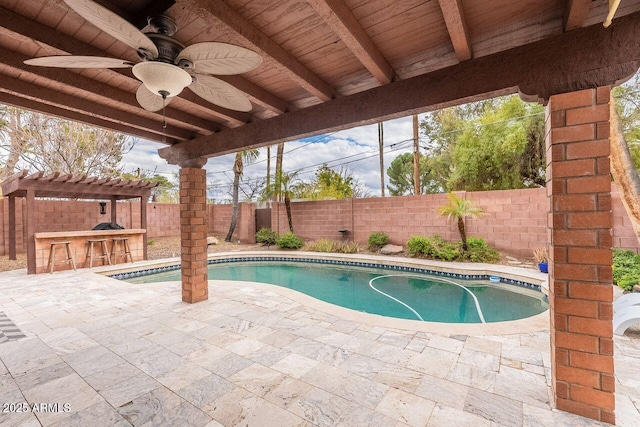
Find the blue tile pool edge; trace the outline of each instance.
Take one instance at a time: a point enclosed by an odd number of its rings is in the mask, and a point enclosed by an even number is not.
[[[488,280],[493,276],[498,276],[501,283],[523,287],[538,291],[542,291],[540,285],[514,279],[499,276],[496,274],[467,274],[446,272],[424,268],[382,264],[360,261],[349,261],[326,259],[308,258],[304,258],[281,256],[256,256],[252,257],[244,256],[242,257],[233,257],[221,259],[212,259],[208,260],[208,265],[243,262],[267,261],[286,262],[296,262],[320,264],[342,265],[359,267],[378,268],[394,271],[398,271],[414,273],[469,280]],[[172,265],[143,269],[135,271],[107,275],[107,277],[119,280],[124,280],[170,271],[178,270],[182,267],[177,263],[176,265]]]

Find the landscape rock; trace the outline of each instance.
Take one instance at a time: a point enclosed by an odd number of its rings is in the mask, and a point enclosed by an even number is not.
[[[632,292],[640,292],[640,285],[635,285],[633,288]]]
[[[208,237],[207,238],[207,245],[217,245],[219,242],[217,238],[215,237],[210,236]]]
[[[403,248],[404,247],[395,245],[389,244],[388,244],[381,248],[380,253],[386,255],[398,254],[402,252],[403,252]]]

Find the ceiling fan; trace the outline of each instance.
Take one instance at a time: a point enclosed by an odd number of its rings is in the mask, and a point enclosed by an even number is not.
[[[65,68],[132,68],[133,75],[142,82],[137,91],[136,97],[140,105],[148,111],[159,111],[186,87],[202,98],[216,105],[233,110],[247,112],[252,109],[251,103],[244,93],[222,80],[210,75],[225,75],[240,74],[254,69],[262,63],[262,59],[257,53],[239,46],[224,43],[212,42],[197,43],[186,47],[172,37],[177,29],[176,24],[171,18],[163,15],[150,17],[148,21],[153,32],[143,33],[123,18],[91,0],[63,0],[69,7],[98,28],[135,49],[142,62],[134,63],[117,58],[67,55],[40,57],[23,61],[28,65]]]

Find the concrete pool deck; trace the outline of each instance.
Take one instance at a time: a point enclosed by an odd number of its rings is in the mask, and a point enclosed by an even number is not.
[[[176,425],[213,426],[226,425],[291,426],[315,425],[376,426],[606,425],[550,408],[550,367],[548,320],[532,330],[472,331],[463,329],[421,330],[417,321],[381,322],[365,314],[353,318],[280,291],[285,288],[249,283],[210,280],[209,300],[191,305],[180,302],[180,282],[171,282],[134,285],[96,274],[98,269],[29,276],[23,271],[0,272],[0,310],[26,337],[9,330],[0,346],[0,402],[15,404],[0,413],[0,425],[57,425]],[[640,426],[640,338],[633,336],[615,337],[616,398],[617,425]],[[39,413],[33,404],[50,404]],[[149,264],[136,263],[136,270]]]

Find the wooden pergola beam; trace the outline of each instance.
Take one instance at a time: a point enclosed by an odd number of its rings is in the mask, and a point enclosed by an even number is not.
[[[168,138],[164,139],[162,135],[154,132],[145,131],[137,128],[92,116],[82,113],[65,109],[57,106],[48,104],[28,98],[25,98],[0,91],[0,102],[9,105],[69,120],[75,121],[134,136],[157,142],[172,144],[179,142],[173,138]]]
[[[337,92],[327,83],[265,34],[248,21],[222,0],[177,0],[177,5],[186,8],[203,19],[204,21],[233,31],[265,56],[271,57],[281,71],[311,94],[324,101],[329,100],[337,96]]]
[[[308,136],[344,129],[472,101],[519,91],[530,101],[547,100],[551,95],[613,84],[634,74],[640,63],[640,52],[635,41],[640,40],[640,12],[617,19],[615,27],[607,29],[597,25],[557,35],[541,41],[464,62],[451,67],[379,87],[238,128],[184,142],[159,150],[160,155],[170,163],[178,164],[193,159],[224,154]]]
[[[567,0],[563,25],[564,32],[583,27],[589,12],[591,6],[592,0]]]
[[[386,84],[392,82],[395,77],[395,72],[392,67],[383,56],[374,43],[347,6],[340,0],[307,0],[315,10],[318,15],[324,20],[376,79],[382,84]]]
[[[470,40],[464,12],[461,0],[438,0],[452,44],[457,57],[460,62],[469,60],[473,57],[473,52]]]

